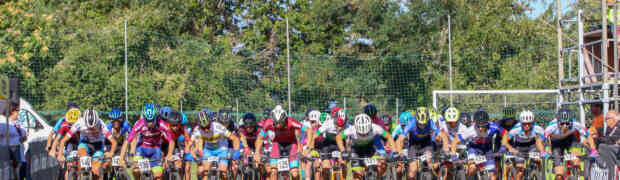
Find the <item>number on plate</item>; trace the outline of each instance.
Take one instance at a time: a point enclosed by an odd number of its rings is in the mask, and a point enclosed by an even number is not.
[[[80,160],[80,164],[82,168],[90,168],[91,166],[91,157],[87,156],[83,157],[81,157]]]
[[[69,157],[67,158],[71,159],[77,157],[78,152],[76,151],[71,151]]]
[[[367,166],[371,166],[379,164],[377,163],[377,159],[371,158],[366,158],[365,161],[365,165]]]
[[[425,161],[430,159],[431,158],[431,154],[430,153],[426,153],[420,157],[421,161]]]
[[[117,167],[121,165],[119,165],[120,157],[118,156],[114,156],[112,159],[112,166]]]
[[[332,158],[340,158],[341,156],[341,152],[337,151],[333,151],[331,154]]]
[[[208,157],[207,161],[210,162],[215,162],[219,160],[219,158],[215,156],[210,156],[212,157]]]
[[[540,157],[540,153],[538,152],[529,152],[529,157],[533,159],[536,159]]]
[[[403,149],[402,151],[404,155],[408,155],[408,149]]]
[[[572,161],[577,159],[575,155],[569,154],[565,154],[564,157],[564,159],[568,161]]]
[[[149,171],[151,170],[150,163],[151,162],[147,159],[140,159],[142,160],[138,160],[138,166],[140,170],[140,171],[144,172]]]
[[[485,156],[483,155],[479,155],[481,156],[476,156],[474,160],[476,163],[477,164],[481,164],[486,162],[487,160]]]
[[[289,162],[287,158],[282,158],[277,160],[278,171],[288,171],[290,169],[289,166]]]

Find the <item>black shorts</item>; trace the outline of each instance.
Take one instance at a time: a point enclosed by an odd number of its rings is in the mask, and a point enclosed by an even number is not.
[[[515,147],[520,154],[529,154],[529,152],[538,152],[538,150],[535,145],[531,145],[529,146],[515,146]],[[520,164],[525,162],[525,158],[524,157],[516,156],[515,159],[515,163]]]
[[[351,147],[352,153],[352,157],[357,158],[368,158],[373,156],[376,155],[377,151],[376,150],[372,144],[368,144],[370,145],[362,146],[353,146]],[[359,160],[354,160],[352,161],[351,162],[351,166],[354,167],[360,167],[364,166],[363,163],[363,161]]]
[[[423,154],[423,153],[430,152],[434,152],[436,148],[435,147],[434,142],[432,142],[431,138],[427,138],[419,141],[411,141],[408,150],[408,157],[410,158],[414,158]]]
[[[330,153],[334,151],[339,151],[339,149],[336,142],[333,140],[329,139],[325,139],[322,141],[318,142],[315,148],[316,149],[321,153]]]
[[[557,145],[552,143],[552,154],[554,165],[554,166],[558,166],[562,165],[564,152],[566,152],[570,153],[571,150],[580,147],[578,142],[573,141],[572,143],[568,144],[562,143],[564,144],[557,144]]]

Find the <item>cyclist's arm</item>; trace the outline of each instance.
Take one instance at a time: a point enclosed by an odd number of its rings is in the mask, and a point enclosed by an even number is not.
[[[255,142],[255,153],[257,153],[261,152],[260,149],[262,148],[264,136],[263,134],[267,133],[261,130],[261,134],[260,132],[257,136],[257,140]]]
[[[228,139],[230,139],[231,140],[233,144],[233,148],[234,150],[238,150],[239,148],[239,139],[236,135],[229,132]]]
[[[62,138],[63,137],[59,135],[57,136],[52,140],[52,144],[50,148],[50,152],[55,153],[57,150],[57,148],[56,148],[61,140]]]
[[[308,143],[308,146],[310,150],[313,149],[314,149],[314,136],[311,130],[311,128],[307,130],[305,130],[305,131]]]
[[[384,132],[383,137],[387,139],[387,146],[392,147],[392,151],[395,152],[400,152],[400,148],[399,150],[398,147],[395,146],[395,144],[394,140],[389,132],[385,131]]]
[[[107,139],[111,144],[111,149],[109,150],[110,154],[114,155],[117,145],[117,143],[115,139],[111,136],[108,136]]]
[[[67,136],[64,136],[60,142],[60,147],[58,152],[61,157],[64,157],[64,152],[65,146],[67,142],[72,137],[69,135],[65,135]]]
[[[48,136],[48,138],[46,142],[46,150],[49,150],[47,151],[51,150],[53,142],[56,138],[55,137],[56,134],[53,130]]]
[[[336,142],[338,147],[341,152],[345,152],[344,141],[344,131],[342,131],[342,132],[338,134],[340,135],[336,135]]]
[[[396,141],[395,140],[396,145],[395,146],[400,150],[397,152],[402,152],[403,147],[404,143],[405,137],[404,135],[398,135]]]
[[[243,145],[243,147],[248,148],[251,146],[248,146],[247,140],[245,135],[243,133],[239,133],[240,137],[240,140]]]
[[[443,147],[444,152],[450,152],[450,145],[448,141],[449,141],[449,138],[447,138],[447,134],[443,131],[442,131],[438,134],[438,138],[441,140]]]
[[[509,133],[504,133],[504,135],[502,137],[501,144],[505,146],[510,152],[514,152],[517,150],[512,146],[511,146],[509,142],[510,138],[510,137]]]

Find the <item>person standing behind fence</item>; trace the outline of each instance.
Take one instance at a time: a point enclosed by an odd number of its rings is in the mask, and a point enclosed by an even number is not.
[[[11,172],[5,172],[2,174],[6,175],[10,173],[16,173],[15,176],[20,180],[24,178],[20,172],[21,167],[20,166],[25,164],[24,148],[23,143],[27,140],[27,135],[26,130],[22,128],[18,122],[19,104],[16,103],[9,107],[10,109],[8,119],[8,126],[7,124],[7,117],[0,115],[0,137],[4,137],[0,141],[0,146],[4,148],[8,147],[8,157],[9,162],[16,162],[18,165],[15,171]],[[8,145],[5,139],[3,139],[8,137]],[[8,135],[6,129],[8,127]]]
[[[603,130],[603,127],[595,129],[595,132],[601,135],[595,140],[598,145],[601,160],[605,161],[605,165],[602,167],[606,167],[608,170],[608,180],[617,179],[619,177],[614,177],[616,171],[616,166],[620,166],[620,122],[620,113],[612,110],[607,113],[607,116],[605,120],[607,125],[605,130]]]

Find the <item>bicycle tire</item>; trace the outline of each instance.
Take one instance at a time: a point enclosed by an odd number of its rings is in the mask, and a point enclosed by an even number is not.
[[[506,179],[509,180],[516,180],[517,178],[517,172],[518,174],[517,168],[513,165],[512,167],[511,165],[510,171],[511,172],[506,174],[510,177]]]

